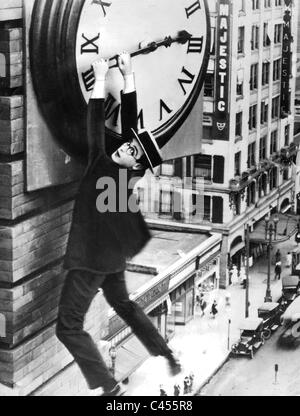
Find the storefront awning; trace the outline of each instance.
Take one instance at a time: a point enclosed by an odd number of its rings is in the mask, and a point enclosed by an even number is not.
[[[233,257],[234,255],[245,247],[245,243],[246,242],[242,241],[230,249],[230,257]]]
[[[116,362],[115,369],[115,377],[117,381],[121,381],[125,379],[131,375],[149,356],[149,354],[147,350],[135,336],[132,336],[128,341],[117,348]]]

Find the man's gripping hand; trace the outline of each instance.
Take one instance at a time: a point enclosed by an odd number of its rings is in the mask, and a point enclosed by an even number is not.
[[[132,67],[132,63],[130,54],[126,52],[124,52],[119,55],[118,59],[118,63],[119,69],[124,79],[124,88],[123,92],[125,93],[129,93],[135,91],[135,86],[134,73]]]
[[[93,70],[94,70],[95,82],[91,96],[92,99],[104,99],[105,97],[105,79],[109,68],[108,63],[108,61],[104,59],[101,59],[96,61],[92,64]]]

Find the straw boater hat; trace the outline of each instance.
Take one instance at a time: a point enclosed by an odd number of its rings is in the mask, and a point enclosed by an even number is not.
[[[148,163],[148,167],[153,173],[153,168],[161,164],[162,160],[162,157],[161,152],[154,137],[149,131],[145,130],[141,130],[137,133],[134,129],[131,129],[134,134],[135,137],[144,151],[145,157]]]

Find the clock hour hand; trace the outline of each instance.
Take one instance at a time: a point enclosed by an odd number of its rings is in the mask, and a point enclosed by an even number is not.
[[[173,38],[170,36],[165,37],[163,40],[156,42],[155,41],[151,42],[145,47],[143,47],[135,51],[130,53],[130,56],[133,57],[137,56],[141,54],[145,54],[153,52],[162,46],[169,47],[174,43],[178,43],[183,44],[187,43],[192,36],[191,34],[184,30],[178,32],[177,36]],[[115,61],[115,63],[108,68],[113,68],[118,66],[118,55],[114,55],[116,56],[109,58],[109,61]]]

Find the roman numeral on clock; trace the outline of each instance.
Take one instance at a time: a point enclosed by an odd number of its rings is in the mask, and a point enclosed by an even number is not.
[[[139,113],[137,118],[138,124],[140,129],[144,129],[145,128],[144,123],[144,118],[143,109],[141,109]]]
[[[89,39],[83,34],[82,33],[82,38],[87,42],[84,42],[81,46],[81,54],[86,53],[94,53],[98,54],[99,50],[99,48],[95,42],[100,38],[100,33],[98,33],[98,35],[91,39]]]
[[[106,15],[106,9],[104,9],[110,7],[112,3],[111,2],[107,2],[102,0],[92,0],[92,3],[90,4],[96,4],[100,5],[104,14],[105,17]]]
[[[193,38],[189,39],[188,46],[188,53],[200,53],[202,52],[203,44],[203,36],[199,38]]]
[[[112,118],[112,123],[113,127],[118,125],[118,120],[120,112],[120,107],[121,107],[120,103],[118,103],[115,97],[110,93],[109,93],[106,100],[105,101],[105,119],[107,120],[111,118]]]
[[[82,78],[86,91],[90,91],[94,88],[93,87],[95,80],[93,68],[91,67],[90,69],[85,72],[82,73]]]
[[[201,9],[200,1],[199,0],[197,1],[187,8],[185,8],[187,17],[188,18],[198,10]]]
[[[170,109],[165,102],[161,99],[160,100],[160,121],[162,121],[163,117],[163,111],[167,112],[168,114],[172,113],[173,110]]]
[[[178,81],[183,91],[184,95],[186,95],[186,90],[184,84],[191,84],[193,81],[195,77],[196,76],[192,74],[187,70],[183,67],[182,69],[182,73],[186,75],[186,78],[179,78]]]

